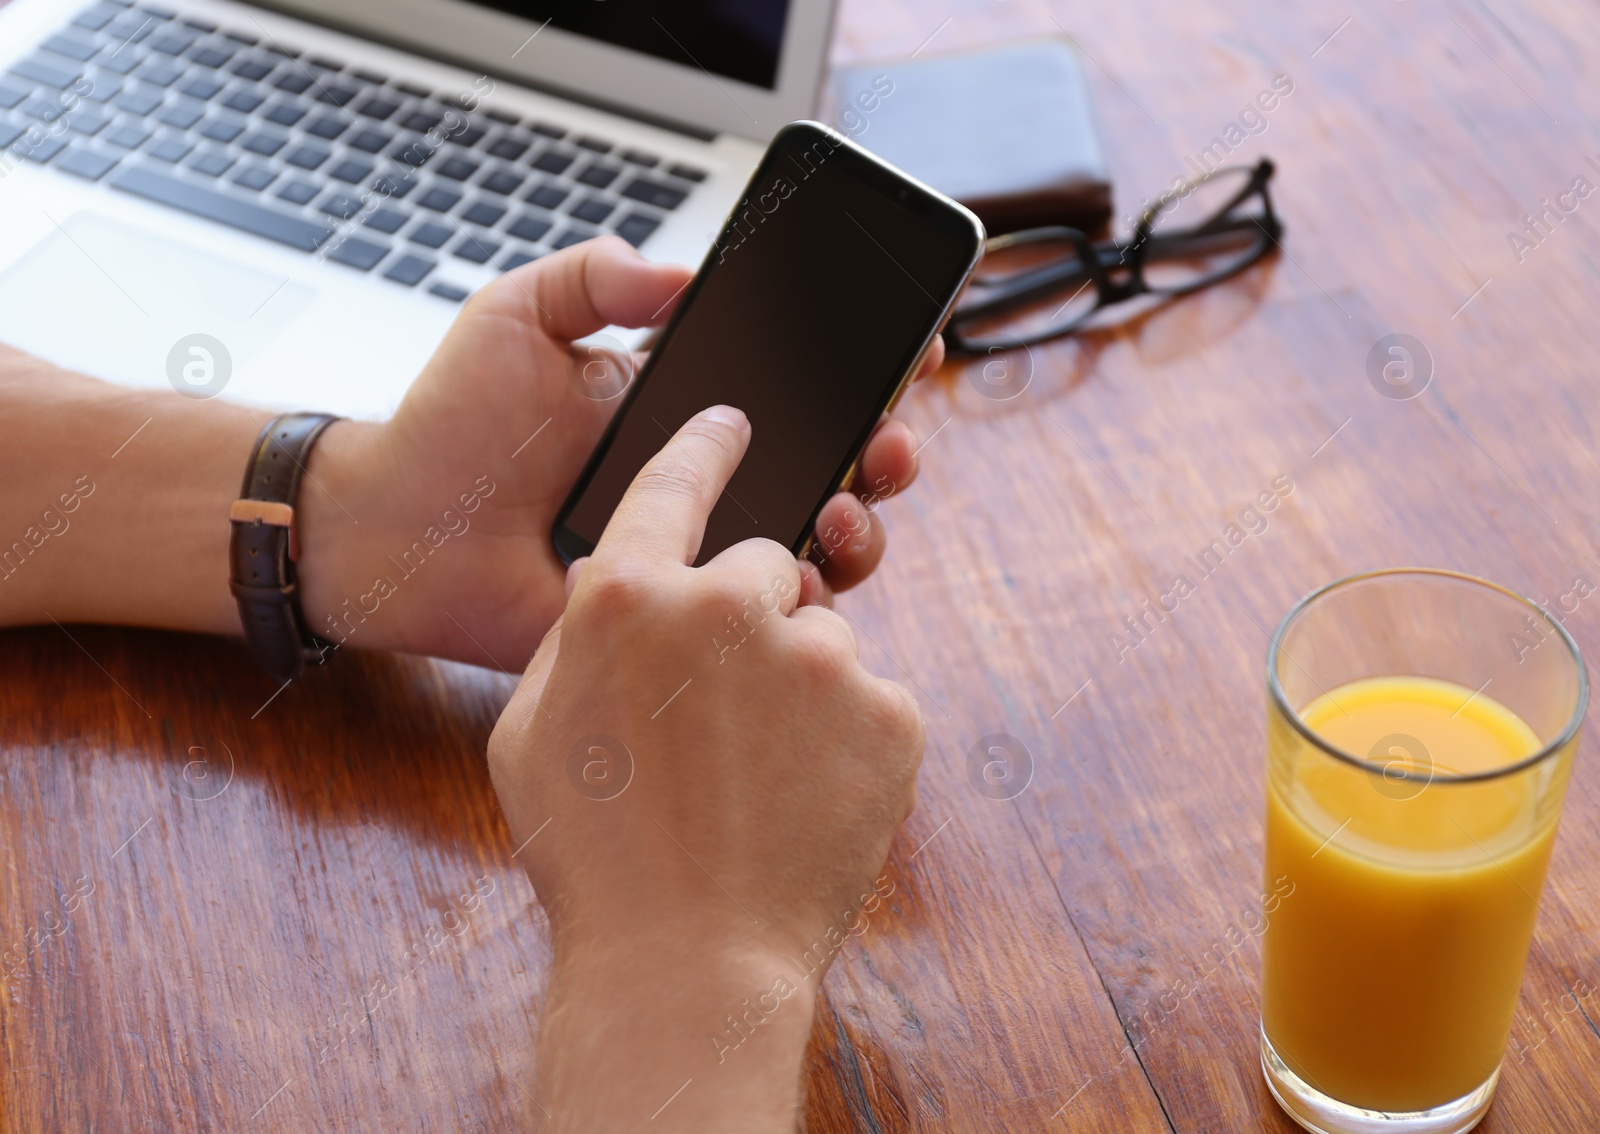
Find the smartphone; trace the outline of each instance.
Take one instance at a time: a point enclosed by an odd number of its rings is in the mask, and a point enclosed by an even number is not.
[[[553,543],[565,563],[591,553],[635,474],[689,418],[713,404],[727,404],[745,411],[753,429],[749,449],[710,516],[696,565],[749,537],[768,537],[804,555],[821,507],[851,481],[857,460],[881,415],[894,405],[953,306],[984,248],[984,228],[971,212],[822,125],[802,120],[780,130],[622,402],[555,521]]]

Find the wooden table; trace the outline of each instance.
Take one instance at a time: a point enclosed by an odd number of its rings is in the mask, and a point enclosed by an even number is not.
[[[1295,85],[1236,156],[1274,156],[1287,251],[1248,276],[1123,328],[1033,352],[1026,393],[995,402],[957,368],[909,398],[906,413],[928,441],[920,487],[883,508],[895,540],[884,570],[840,606],[859,625],[866,662],[917,691],[930,723],[920,805],[892,852],[895,894],[830,975],[808,1064],[812,1131],[1287,1131],[1258,1071],[1256,994],[1263,796],[1263,658],[1270,629],[1296,597],[1333,577],[1416,562],[1476,572],[1553,603],[1579,579],[1600,582],[1596,378],[1600,198],[1586,201],[1520,258],[1506,236],[1581,176],[1600,186],[1593,61],[1600,46],[1600,15],[1576,3],[1282,5],[1263,1],[1106,4],[846,2],[835,57],[848,63],[1072,30],[1086,50],[1123,216],[1176,175],[1280,72]],[[518,1112],[547,942],[483,770],[485,740],[513,680],[466,667],[395,657],[347,657],[263,707],[271,688],[233,642],[54,626],[1,635],[0,911],[6,942],[21,941],[76,887],[82,900],[5,984],[0,1008],[5,1128],[30,1130],[505,1130]],[[1594,1130],[1600,1117],[1600,770],[1580,751],[1505,1072],[1486,1131]],[[1110,639],[1255,497],[1286,475],[1293,493],[1136,651]],[[1432,385],[1411,401],[1382,398],[1367,378],[1368,351],[1391,331],[1416,335],[1432,357]],[[967,752],[994,732],[1020,739],[1034,764],[1026,791],[998,801],[975,788]],[[1595,657],[1598,598],[1586,599],[1567,624]]]

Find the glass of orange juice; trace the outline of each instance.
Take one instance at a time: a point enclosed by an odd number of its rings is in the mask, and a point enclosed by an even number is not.
[[[1455,1134],[1475,1127],[1490,1106],[1507,1042],[1588,692],[1587,674],[1575,643],[1560,624],[1530,601],[1486,581],[1447,571],[1400,568],[1338,581],[1306,597],[1287,614],[1272,640],[1268,661],[1268,770],[1265,860],[1268,891],[1281,895],[1263,938],[1261,1059],[1268,1085],[1283,1108],[1305,1128],[1327,1134]]]

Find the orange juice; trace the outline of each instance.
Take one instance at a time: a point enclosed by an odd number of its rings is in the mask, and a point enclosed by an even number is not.
[[[1451,782],[1447,777],[1504,769],[1541,749],[1539,738],[1519,717],[1488,695],[1443,680],[1379,676],[1340,686],[1300,710],[1302,721],[1327,744],[1415,777],[1399,779],[1319,753],[1277,713],[1269,713],[1270,768],[1266,828],[1266,877],[1285,891],[1263,942],[1262,1015],[1265,1034],[1286,1065],[1312,1087],[1350,1106],[1391,1112],[1425,1110],[1465,1096],[1494,1075],[1506,1045],[1556,827],[1561,791],[1549,792],[1548,776],[1566,774],[1557,761],[1481,782]]]

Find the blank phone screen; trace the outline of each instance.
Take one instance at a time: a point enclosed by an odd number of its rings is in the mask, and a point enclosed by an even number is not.
[[[591,549],[636,473],[690,417],[711,405],[728,404],[745,411],[753,427],[749,449],[710,517],[697,563],[751,536],[770,538],[798,552],[828,494],[836,486],[970,271],[982,232],[961,212],[814,127],[792,126],[780,134],[629,396],[564,516],[570,554]]]

